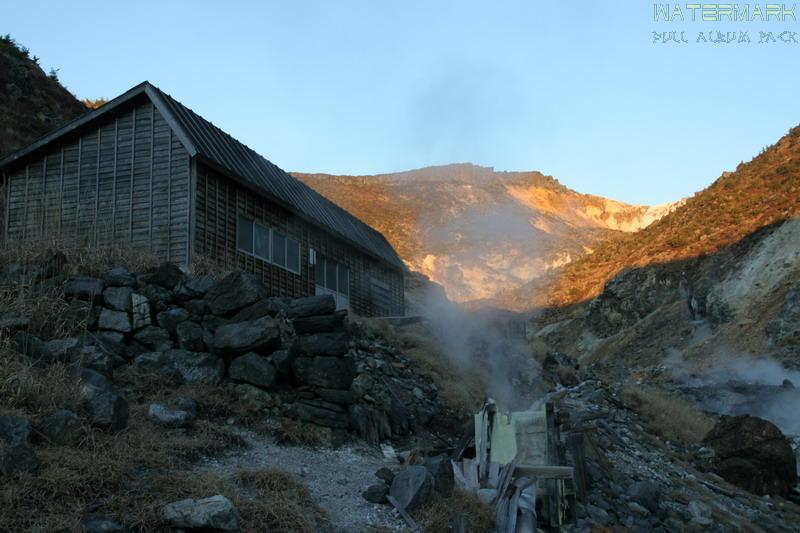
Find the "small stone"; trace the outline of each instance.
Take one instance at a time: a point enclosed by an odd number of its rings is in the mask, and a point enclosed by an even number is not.
[[[197,323],[187,320],[177,325],[176,330],[176,334],[178,345],[181,349],[192,351],[206,351],[206,346],[204,332],[203,328]]]
[[[388,487],[384,484],[375,484],[368,487],[362,494],[363,498],[368,501],[373,503],[380,504],[387,503]]]
[[[375,472],[375,476],[383,481],[387,484],[391,484],[392,481],[395,475],[393,471],[386,467],[382,467]]]
[[[157,424],[167,427],[185,427],[191,425],[194,421],[196,417],[197,405],[193,400],[184,398],[182,402],[162,403],[154,402],[149,405],[148,412],[148,417]]]
[[[174,307],[157,314],[157,319],[158,325],[168,331],[170,335],[175,335],[178,325],[189,319],[189,312],[179,307]]]
[[[688,510],[692,517],[692,522],[701,526],[708,526],[713,523],[711,507],[697,500],[693,500],[688,505]]]
[[[187,499],[168,504],[161,510],[164,517],[171,527],[220,531],[239,531],[239,519],[238,514],[231,501],[222,495],[218,495],[199,500]]]
[[[85,533],[122,533],[126,531],[124,526],[107,517],[98,515],[92,515],[84,518],[81,522],[82,532]]]

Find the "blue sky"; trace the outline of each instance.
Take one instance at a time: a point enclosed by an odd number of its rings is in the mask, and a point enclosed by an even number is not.
[[[756,42],[759,30],[800,31],[799,23],[654,23],[653,3],[640,0],[572,1],[307,1],[217,2],[192,1],[82,2],[1,0],[0,33],[9,33],[39,57],[45,70],[57,67],[61,81],[80,98],[112,97],[147,79],[287,170],[367,174],[467,161],[507,170],[538,170],[554,176],[570,188],[634,203],[661,203],[692,194],[779,138],[800,121],[798,94],[800,44],[695,44],[698,31],[749,31]],[[652,44],[652,31],[683,30],[690,45]]]

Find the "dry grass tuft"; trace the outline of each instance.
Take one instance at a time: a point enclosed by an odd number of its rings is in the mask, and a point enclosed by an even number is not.
[[[268,428],[277,443],[290,446],[308,446],[313,447],[331,443],[331,430],[328,428],[284,417],[278,419],[270,421]]]
[[[687,444],[699,443],[714,425],[713,418],[701,411],[691,402],[683,398],[651,386],[628,386],[622,389],[621,398],[624,403],[643,417],[648,428],[665,438],[674,440]]]
[[[495,530],[495,513],[493,507],[483,502],[473,493],[456,490],[451,497],[444,499],[438,499],[422,510],[417,517],[419,525],[424,533],[436,533],[450,530],[454,514],[457,512],[465,516],[467,524],[467,530],[473,533],[489,533]]]

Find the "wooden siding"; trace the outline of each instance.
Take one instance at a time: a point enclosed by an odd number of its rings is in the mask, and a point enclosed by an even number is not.
[[[307,222],[203,164],[197,164],[196,176],[194,256],[218,261],[230,268],[239,268],[256,274],[261,277],[273,296],[288,297],[300,297],[314,294],[315,267],[309,264],[309,246],[321,254],[348,266],[351,272],[350,291],[350,306],[355,313],[363,315],[402,315],[404,302],[402,274],[365,254],[314,225]],[[301,245],[301,268],[299,275],[254,257],[236,250],[236,226],[238,213],[266,225],[299,241]],[[392,296],[391,309],[379,308],[373,301],[371,289],[373,277],[388,286]]]
[[[72,238],[100,244],[121,243],[151,250],[163,259],[187,265],[189,254],[189,156],[160,113],[148,102],[105,120],[96,127],[65,143],[49,145],[46,153],[29,161],[8,176],[7,223],[5,229],[6,239],[34,239],[42,237]]]

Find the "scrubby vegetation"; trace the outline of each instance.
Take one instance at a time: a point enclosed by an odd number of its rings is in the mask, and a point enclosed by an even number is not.
[[[700,442],[715,424],[714,419],[700,410],[690,401],[665,391],[660,390],[652,386],[628,386],[622,389],[622,400],[632,409],[640,414],[644,419],[649,429],[664,438],[678,441],[687,444],[695,444]]]

